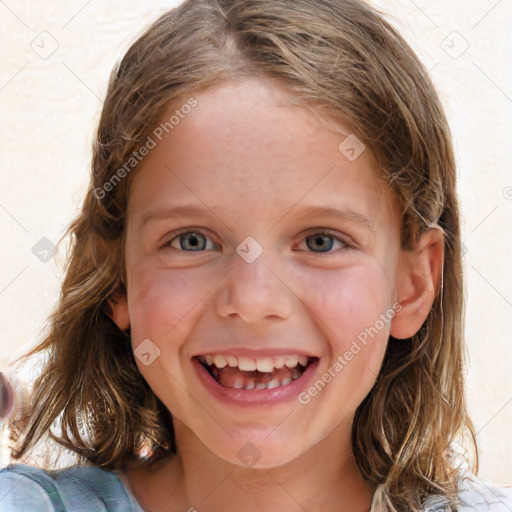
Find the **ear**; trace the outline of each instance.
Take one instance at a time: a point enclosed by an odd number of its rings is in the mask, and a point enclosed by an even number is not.
[[[396,279],[397,302],[401,305],[401,309],[398,310],[392,320],[390,328],[390,335],[397,339],[408,339],[418,332],[426,319],[432,307],[434,300],[442,285],[442,273],[444,258],[444,234],[442,229],[437,225],[428,229],[422,234],[413,250],[402,252]]]
[[[127,302],[126,290],[123,282],[120,284],[108,300],[109,311],[108,314],[109,316],[119,328],[120,330],[125,331],[130,327],[130,321]]]

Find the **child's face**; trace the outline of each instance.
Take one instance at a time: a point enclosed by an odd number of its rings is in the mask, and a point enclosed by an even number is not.
[[[253,79],[224,85],[193,96],[198,103],[143,160],[132,181],[127,218],[126,249],[127,301],[122,300],[115,306],[115,320],[121,328],[130,325],[138,368],[156,394],[193,437],[218,456],[239,466],[245,464],[244,453],[258,457],[258,466],[269,467],[291,461],[324,440],[333,451],[346,450],[354,412],[376,380],[391,329],[399,314],[399,280],[401,275],[400,220],[391,195],[377,178],[373,159],[368,149],[352,162],[337,149],[348,133],[335,132],[310,110],[286,104],[287,94],[269,83]],[[236,357],[261,358],[255,364],[283,366],[277,355],[288,355],[291,367],[295,355],[316,358],[297,380],[298,370],[276,369],[275,374],[256,381],[229,365],[245,363]],[[197,360],[197,356],[226,355],[228,364],[220,373],[221,386]],[[201,212],[168,217],[170,209],[187,205]],[[342,210],[340,217],[307,209],[330,206]],[[274,380],[269,389],[241,389],[232,386],[256,387]],[[138,349],[143,340],[151,340],[160,353],[156,358],[148,341]],[[405,327],[414,332],[422,325],[418,319]],[[176,230],[196,233],[178,237]],[[168,120],[178,104],[162,118]]]

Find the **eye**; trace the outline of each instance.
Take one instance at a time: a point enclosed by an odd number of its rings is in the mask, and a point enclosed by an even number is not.
[[[329,233],[325,232],[314,232],[311,234],[306,236],[304,239],[308,248],[313,252],[322,253],[335,252],[339,251],[331,251],[331,250],[336,242],[342,245],[339,250],[344,250],[349,249],[353,246],[346,241],[341,238]]]
[[[209,237],[202,232],[197,230],[183,230],[172,233],[173,237],[161,245],[158,249],[167,249],[165,248],[174,249],[179,251],[192,252],[200,252],[209,249],[219,247],[213,244],[213,247],[206,247],[205,241]],[[178,243],[178,247],[176,247],[176,242]]]
[[[172,233],[172,238],[162,244],[158,249],[171,249],[186,252],[203,252],[206,250],[219,249],[218,245],[212,244],[207,248],[208,235],[199,230],[186,229]],[[307,248],[312,252],[319,253],[329,253],[338,252],[331,250],[336,243],[341,244],[340,250],[345,250],[353,247],[350,243],[337,236],[324,231],[318,231],[304,237],[303,239],[306,243]]]

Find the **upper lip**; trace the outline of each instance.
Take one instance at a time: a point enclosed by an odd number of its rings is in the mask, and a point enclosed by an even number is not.
[[[281,347],[261,349],[249,349],[241,347],[219,347],[217,348],[213,348],[194,354],[195,357],[211,354],[232,355],[238,357],[247,357],[256,358],[269,357],[281,355],[301,355],[312,358],[319,357],[319,355],[307,350],[295,348],[285,348]]]

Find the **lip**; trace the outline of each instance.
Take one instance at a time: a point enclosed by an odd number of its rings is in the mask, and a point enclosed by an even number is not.
[[[313,353],[292,348],[288,349],[279,348],[271,349],[246,349],[238,347],[234,348],[220,348],[206,352],[195,353],[192,358],[207,355],[216,355],[214,354],[230,355],[238,357],[248,357],[256,359],[257,358],[270,357],[282,355],[301,355],[310,358],[319,358],[319,355]]]
[[[218,383],[210,374],[199,361],[197,357],[192,357],[192,363],[202,385],[214,398],[225,404],[232,406],[245,406],[268,405],[280,404],[297,398],[300,393],[309,387],[310,383],[314,376],[319,363],[319,357],[310,363],[304,372],[299,378],[284,386],[280,386],[269,389],[253,389],[249,390],[234,388],[227,388]]]

